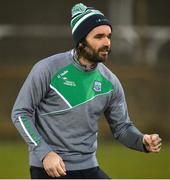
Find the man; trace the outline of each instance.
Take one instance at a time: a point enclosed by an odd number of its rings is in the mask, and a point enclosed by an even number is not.
[[[129,118],[124,93],[118,78],[101,63],[107,61],[111,46],[112,27],[109,21],[100,11],[87,7],[81,3],[75,5],[72,9],[72,15],[71,26],[76,49],[49,57],[37,63],[33,68],[20,91],[13,108],[12,117],[14,124],[29,146],[31,178],[67,178],[78,179],[86,178],[107,179],[108,177],[99,167],[96,157],[97,139],[97,131],[98,133],[97,121],[102,113],[104,113],[115,138],[128,147],[139,151],[148,152],[159,152],[161,148],[161,139],[158,134],[144,135],[133,125]]]

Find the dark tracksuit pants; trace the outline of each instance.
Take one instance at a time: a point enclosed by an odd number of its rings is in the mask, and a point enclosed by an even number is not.
[[[35,167],[31,166],[30,169],[31,179],[111,179],[98,167],[96,167],[88,169],[82,170],[73,171],[69,171],[65,172],[68,174],[66,176],[62,176],[57,178],[58,177],[54,178],[50,177],[43,168]]]

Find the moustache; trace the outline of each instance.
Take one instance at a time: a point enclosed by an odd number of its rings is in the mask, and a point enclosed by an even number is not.
[[[108,51],[106,52],[110,53],[111,52],[111,48],[107,46],[104,46],[100,48],[99,47],[98,52]]]

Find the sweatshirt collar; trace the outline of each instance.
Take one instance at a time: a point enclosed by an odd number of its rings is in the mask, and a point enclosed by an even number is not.
[[[92,71],[96,69],[98,65],[92,68],[89,68],[85,65],[80,64],[79,60],[77,58],[76,50],[74,49],[71,50],[71,54],[73,61],[74,65],[78,68],[82,70],[87,72]]]

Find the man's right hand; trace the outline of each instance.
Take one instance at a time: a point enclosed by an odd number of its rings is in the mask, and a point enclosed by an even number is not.
[[[64,163],[61,157],[56,153],[52,151],[48,153],[47,154],[44,158],[43,160],[43,164],[44,168],[48,175],[52,177],[56,177],[65,176],[66,174],[65,164]]]

